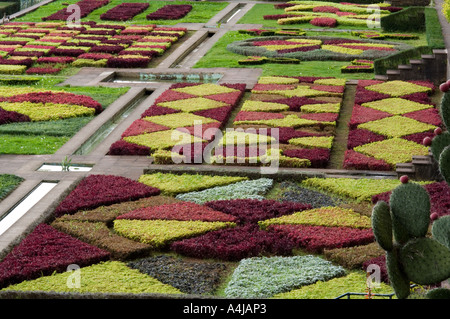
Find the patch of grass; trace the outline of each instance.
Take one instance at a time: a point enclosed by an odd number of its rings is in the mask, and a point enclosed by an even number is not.
[[[2,200],[20,184],[23,180],[22,178],[14,175],[8,174],[3,174],[1,175],[0,176],[0,201]]]
[[[366,79],[373,79],[373,73],[357,74],[341,74],[341,68],[349,63],[348,62],[336,61],[303,61],[299,64],[291,64],[288,66],[281,64],[273,64],[267,63],[263,65],[249,65],[244,67],[249,68],[259,68],[263,70],[263,76],[283,75],[288,76],[329,76],[339,78]],[[242,68],[243,66],[239,65],[238,61],[246,57],[226,50],[226,46],[232,42],[246,40],[254,36],[239,33],[238,31],[229,31],[222,38],[218,40],[202,59],[201,58],[193,68],[213,68],[217,67],[232,68]]]
[[[18,135],[0,134],[0,154],[12,154],[31,155],[52,154],[68,141],[70,138],[66,136],[59,137],[42,135],[35,136],[23,135]]]
[[[72,136],[76,133],[90,121],[95,117],[92,116],[85,117],[79,117],[62,120],[50,121],[28,122],[11,123],[3,125],[0,125],[0,134],[19,135],[44,135],[58,137],[63,137]]]

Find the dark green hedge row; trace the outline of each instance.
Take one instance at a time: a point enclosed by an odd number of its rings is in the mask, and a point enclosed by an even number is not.
[[[422,46],[407,50],[385,57],[380,58],[375,60],[374,65],[375,74],[386,74],[387,69],[396,69],[399,64],[409,64],[409,60],[414,59],[420,59],[422,54],[431,54],[433,49],[440,49],[445,48],[445,44],[441,26],[439,20],[437,11],[433,8],[415,7],[411,7],[392,14],[381,19],[381,26],[384,31],[398,32],[405,31],[425,31],[427,40],[427,46]]]
[[[421,46],[407,50],[385,57],[374,60],[374,70],[375,74],[380,75],[384,75],[388,69],[396,69],[398,65],[405,64],[409,64],[409,60],[414,59],[418,59],[423,54],[430,54],[433,50],[428,46]]]
[[[385,32],[399,32],[410,31],[419,32],[425,30],[425,20],[424,7],[409,7],[399,11],[385,16],[380,19],[381,27]]]
[[[433,49],[445,49],[445,43],[444,38],[442,33],[442,29],[436,9],[432,8],[425,8],[425,24],[428,46]]]

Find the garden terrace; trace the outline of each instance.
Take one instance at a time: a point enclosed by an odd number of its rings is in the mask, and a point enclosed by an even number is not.
[[[374,80],[381,63],[389,68],[430,49],[443,48],[443,32],[430,21],[446,18],[440,3],[417,11],[381,3],[382,24],[412,12],[424,12],[423,22],[417,29],[403,30],[394,24],[387,28],[367,26],[369,0],[354,4],[319,1],[302,1],[263,3],[244,1],[233,2],[60,0],[49,2],[27,12],[19,13],[0,27],[0,229],[7,218],[18,218],[0,234],[0,298],[132,298],[166,300],[250,298],[283,299],[333,299],[351,292],[366,294],[368,265],[379,265],[381,282],[373,291],[377,298],[397,298],[387,273],[385,251],[379,247],[372,228],[372,208],[382,200],[388,203],[393,190],[401,185],[396,165],[410,163],[418,157],[430,158],[430,150],[422,141],[434,136],[436,128],[444,129],[439,107],[442,94],[433,79]],[[448,215],[449,185],[437,179],[416,180],[412,175],[410,183],[422,185],[431,198],[430,212],[441,218]],[[72,28],[66,25],[66,6],[76,3],[82,7],[81,24]],[[53,185],[35,204],[19,213],[14,209],[34,195],[45,182]],[[81,287],[68,285],[74,264],[82,268]],[[424,298],[422,291],[416,291],[413,297]]]

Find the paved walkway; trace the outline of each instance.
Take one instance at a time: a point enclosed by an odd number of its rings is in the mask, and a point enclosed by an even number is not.
[[[251,167],[246,168],[229,166],[187,165],[171,166],[153,165],[149,157],[137,156],[106,156],[110,145],[120,138],[121,133],[151,105],[152,101],[170,85],[166,83],[153,85],[136,85],[87,125],[54,154],[33,156],[13,155],[0,155],[0,174],[14,174],[22,177],[26,180],[4,200],[0,202],[0,217],[6,213],[42,181],[59,181],[57,186],[8,230],[0,236],[0,258],[14,245],[18,243],[24,233],[31,231],[37,223],[43,222],[49,217],[60,200],[66,196],[79,180],[89,174],[113,174],[136,179],[147,170],[209,173],[224,174],[246,174],[257,177],[261,175],[259,168]],[[205,71],[200,69],[190,69],[211,47],[217,39],[229,30],[260,28],[260,25],[241,25],[235,24],[256,2],[231,1],[229,6],[205,24],[187,24],[179,25],[197,32],[164,59],[162,63],[153,69],[133,70],[134,73],[145,72],[200,72]],[[73,155],[98,130],[131,103],[135,102],[138,98],[143,98],[130,115],[122,121],[118,125],[94,150],[86,155]],[[78,74],[67,80],[64,84],[87,86],[104,85],[119,85],[101,81],[114,75],[117,70],[109,69],[96,69],[84,68]],[[252,88],[261,73],[259,69],[208,69],[211,71],[224,73],[222,82],[246,83],[248,89]],[[66,156],[71,156],[73,164],[87,164],[92,166],[91,172],[42,172],[37,170],[43,163],[61,163]],[[338,170],[310,169],[296,169],[282,168],[274,178],[298,178],[306,176],[335,176],[346,172]],[[358,172],[353,170],[349,176],[354,177],[375,175],[379,178],[396,178],[396,173]],[[192,46],[207,33],[215,33],[202,47],[187,58],[184,53],[192,50]],[[450,42],[450,25],[442,20],[448,47]],[[181,61],[183,65],[179,68],[172,67]],[[441,6],[442,0],[437,0],[437,7]],[[241,10],[234,15],[236,8]],[[153,92],[146,96],[145,92]],[[220,24],[220,28],[213,27]]]

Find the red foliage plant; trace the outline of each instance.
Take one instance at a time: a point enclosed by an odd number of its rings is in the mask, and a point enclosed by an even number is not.
[[[53,68],[47,67],[49,68],[41,67],[31,67],[33,68],[29,68],[26,72],[28,74],[40,74],[38,75],[47,74],[54,74],[59,72],[60,70],[61,72],[61,68]]]
[[[289,140],[293,138],[301,137],[322,136],[324,135],[320,133],[315,133],[297,130],[293,128],[289,127],[278,127],[280,128],[272,129],[268,129],[262,133],[259,129],[257,130],[258,134],[265,134],[270,136],[274,136],[274,134],[276,134],[280,143],[288,143]]]
[[[317,6],[313,8],[313,12],[319,12],[332,13],[336,13],[340,11],[341,10],[337,8],[332,6]]]
[[[162,107],[157,105],[153,105],[147,109],[141,116],[141,118],[155,116],[170,114],[181,112],[179,110],[173,109],[166,107]]]
[[[234,120],[235,122],[238,121],[243,121],[248,120],[246,121],[259,120],[282,119],[286,116],[280,113],[264,112],[246,111],[239,111]]]
[[[39,63],[48,63],[52,64],[54,63],[63,64],[67,64],[72,62],[75,61],[75,58],[71,57],[65,57],[62,56],[58,57],[41,57],[36,61]]]
[[[443,126],[442,119],[438,110],[439,109],[433,108],[429,108],[427,109],[421,110],[403,114],[403,116],[410,118],[433,125],[438,126]]]
[[[190,202],[182,202],[180,203],[166,204],[159,206],[147,207],[126,213],[117,217],[117,219],[126,219],[149,220],[176,220],[185,221],[194,220],[214,222],[214,221],[229,222],[233,222],[237,219],[232,216],[205,206]]]
[[[131,143],[128,142],[124,140],[118,140],[111,145],[109,150],[108,155],[120,155],[124,156],[129,155],[137,155],[146,156],[150,155],[151,151],[149,147],[144,146]]]
[[[80,12],[80,18],[83,18],[96,9],[101,7],[109,3],[109,0],[82,0],[76,3],[79,7],[81,9]],[[58,20],[67,21],[70,16],[73,13],[65,8],[64,8],[49,16],[45,17],[42,18],[43,21],[54,20]]]
[[[64,272],[70,264],[76,264],[82,267],[86,266],[109,259],[109,252],[104,251],[94,246],[90,245],[57,230],[46,224],[40,224],[6,256],[0,264],[0,288],[26,280],[31,280],[43,276],[50,275],[55,272]]]
[[[384,160],[378,159],[373,158],[360,153],[353,150],[346,150],[344,157],[344,161],[343,165],[344,169],[368,170],[377,171],[388,171],[392,170],[390,165],[386,162]]]
[[[205,205],[213,209],[235,216],[236,216],[238,224],[256,223],[261,220],[278,217],[284,215],[313,208],[312,205],[295,202],[281,202],[274,200],[239,199],[234,199],[232,200],[220,200],[207,202]]]
[[[172,243],[170,248],[177,253],[194,258],[211,258],[229,261],[237,261],[246,258],[268,254],[287,255],[291,254],[294,243],[284,235],[260,230],[257,225],[246,225],[209,232],[203,235],[194,238],[186,239]]]
[[[326,27],[336,27],[337,25],[337,20],[333,18],[323,17],[318,17],[311,20],[310,23],[315,26]]]
[[[102,110],[101,104],[90,97],[85,95],[78,95],[73,93],[63,92],[59,92],[43,91],[41,92],[35,92],[15,95],[8,97],[0,97],[0,101],[12,103],[19,102],[46,103],[64,104],[73,105],[81,105],[87,107],[96,109],[96,113],[100,113]]]
[[[160,194],[160,190],[121,176],[105,175],[89,175],[79,183],[75,189],[58,205],[54,212],[55,216],[59,217],[65,214],[72,214],[79,210],[89,210],[104,205],[109,205],[120,202],[127,201],[136,200],[140,198],[158,195]]]
[[[26,115],[22,114],[12,111],[7,111],[1,108],[0,109],[0,125],[5,124],[17,122],[29,122],[32,120]]]
[[[123,58],[119,57],[113,57],[108,59],[107,62],[107,67],[112,68],[146,68],[148,65],[150,61],[150,57],[134,58]]]
[[[305,105],[314,104],[322,104],[327,103],[327,102],[305,97],[290,97],[292,98],[287,98],[271,100],[267,100],[267,102],[279,103],[288,105],[291,112],[292,111],[300,111],[301,106]]]
[[[444,181],[440,182],[434,182],[423,186],[430,196],[430,201],[431,205],[430,214],[437,213],[439,217],[445,216],[450,214],[450,186]],[[384,201],[387,203],[389,203],[391,192],[385,192],[372,196],[372,203],[375,204],[379,201]]]
[[[351,118],[349,124],[348,124],[350,129],[356,129],[359,124],[377,120],[392,116],[390,113],[385,112],[366,107],[360,106],[362,105],[355,104],[353,108],[353,110]]]
[[[337,121],[339,114],[337,113],[308,113],[301,115],[301,118],[305,119],[318,121],[323,122],[333,122]]]
[[[348,136],[347,149],[352,149],[355,147],[366,144],[370,143],[384,140],[385,138],[384,136],[377,134],[368,130],[362,129],[353,129],[355,130],[350,130]]]
[[[310,160],[312,168],[325,168],[328,164],[330,157],[330,149],[316,148],[314,149],[290,149],[283,151],[283,155],[288,156],[286,157],[291,157]]]
[[[145,120],[139,119],[135,121],[122,133],[122,137],[133,136],[143,134],[160,131],[167,130],[171,129],[170,128],[165,126],[147,121]]]
[[[192,9],[192,5],[165,5],[164,7],[160,8],[154,12],[151,13],[146,16],[147,20],[175,20],[180,19],[187,15]]]
[[[117,21],[125,21],[130,19],[146,10],[149,6],[149,3],[122,3],[100,15],[100,19],[104,20]]]
[[[347,227],[329,227],[305,225],[296,225],[286,224],[284,225],[270,225],[268,228],[269,231],[282,234],[288,236],[297,246],[305,249],[311,252],[319,253],[326,249],[343,248],[368,244],[374,241],[374,237],[372,229],[359,229]]]

